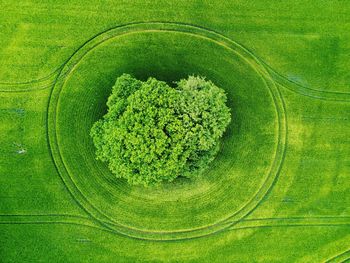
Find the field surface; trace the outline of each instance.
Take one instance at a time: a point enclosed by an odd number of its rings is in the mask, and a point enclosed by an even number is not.
[[[0,1],[0,262],[348,262],[350,258],[350,2],[340,1],[204,1]],[[179,179],[173,183],[151,188],[131,186],[121,179],[115,180],[104,163],[95,160],[94,149],[89,133],[92,124],[106,113],[105,103],[115,79],[124,72],[141,79],[151,76],[170,82],[178,80],[192,74],[205,76],[226,91],[233,121],[222,139],[222,148],[209,170],[201,177],[193,180]]]

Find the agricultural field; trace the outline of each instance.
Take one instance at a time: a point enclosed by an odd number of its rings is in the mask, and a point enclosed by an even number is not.
[[[181,1],[76,1],[8,1],[0,1],[0,262],[349,262],[350,256],[350,3],[345,1],[222,1]],[[222,147],[210,167],[202,176],[191,179],[180,178],[154,187],[134,186],[113,176],[105,163],[96,160],[94,145],[89,134],[93,124],[106,113],[106,102],[116,78],[126,72],[142,80],[152,76],[170,83],[191,75],[205,76],[226,91],[232,119],[221,141]]]

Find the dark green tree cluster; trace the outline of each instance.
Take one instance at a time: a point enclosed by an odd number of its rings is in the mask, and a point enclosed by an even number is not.
[[[91,130],[91,135],[96,148],[97,159],[107,162],[111,171],[119,178],[126,178],[132,184],[153,185],[163,181],[173,181],[178,175],[190,178],[199,174],[208,167],[209,163],[214,159],[219,149],[219,141],[231,119],[230,111],[226,104],[227,97],[224,91],[202,77],[191,76],[176,83],[175,87],[171,87],[167,83],[151,78],[144,82],[136,79],[126,73],[117,79],[107,103],[108,111],[105,116],[94,124]]]

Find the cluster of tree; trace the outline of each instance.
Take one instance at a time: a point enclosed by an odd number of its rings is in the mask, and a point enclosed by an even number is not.
[[[130,184],[141,184],[147,186],[157,184],[163,181],[173,181],[176,177],[181,176],[190,178],[198,175],[204,171],[215,157],[219,149],[220,139],[231,119],[230,109],[226,105],[227,98],[224,90],[202,77],[190,76],[175,83],[175,87],[171,87],[167,83],[151,78],[144,82],[136,79],[127,74],[122,74],[116,81],[111,94],[107,101],[108,111],[105,116],[94,124],[91,130],[91,134],[96,150],[97,159],[107,162],[110,169],[117,177],[127,179]]]

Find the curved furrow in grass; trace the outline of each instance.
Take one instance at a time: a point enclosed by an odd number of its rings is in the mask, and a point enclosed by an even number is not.
[[[343,252],[327,260],[326,259],[326,263],[343,263],[348,262],[349,259],[350,261],[350,249],[348,250]]]
[[[24,82],[10,83],[0,82],[0,92],[27,92],[41,90],[53,87],[55,83],[59,73],[63,66],[63,65],[57,69],[53,72],[48,75],[47,76],[40,79]]]
[[[54,82],[47,80],[56,76],[69,61],[76,54],[88,43],[102,35],[105,34],[114,29],[137,25],[146,25],[150,24],[169,25],[188,26],[191,32],[191,28],[200,29],[209,32],[236,44],[239,44],[230,38],[214,30],[194,24],[175,22],[162,21],[146,22],[134,22],[109,28],[95,35],[88,39],[83,43],[66,59],[64,63],[55,70],[42,78],[23,82],[12,83],[0,82],[0,92],[14,92],[29,91],[51,87]],[[257,55],[252,52],[246,47],[240,44],[239,46],[254,57],[262,64],[265,66],[276,81],[286,88],[302,95],[317,99],[344,101],[350,101],[350,92],[325,91],[306,87],[291,80],[279,73],[266,63]]]
[[[297,226],[350,226],[350,216],[321,216],[319,217],[302,217],[268,218],[259,218],[245,219],[229,228],[231,230],[250,228],[273,227]]]
[[[56,76],[53,76],[51,79],[40,82],[38,82],[31,84],[11,85],[4,85],[0,84],[0,92],[14,93],[25,92],[37,91],[46,89],[51,88],[54,86],[55,82],[54,78],[56,78]]]
[[[217,31],[198,26],[191,24],[182,24],[186,25],[200,28],[224,38],[228,41],[237,44],[248,53],[255,57],[258,62],[268,70],[269,73],[273,78],[276,81],[286,88],[302,95],[317,99],[331,100],[342,101],[350,101],[350,92],[343,92],[320,90],[306,87],[289,79],[276,71],[274,68],[265,62],[257,55],[252,52],[246,47],[236,42]]]
[[[0,224],[62,224],[82,226],[93,228],[115,234],[120,234],[131,238],[144,240],[147,241],[166,241],[168,242],[199,238],[212,235],[216,233],[208,233],[201,236],[179,237],[177,236],[171,239],[171,232],[167,239],[167,237],[157,238],[157,236],[146,236],[144,237],[128,235],[127,233],[116,231],[105,226],[102,226],[93,219],[88,217],[63,214],[8,214],[4,215],[0,215]],[[275,218],[267,218],[245,219],[234,225],[218,232],[230,231],[234,230],[255,229],[281,227],[323,227],[350,226],[350,217],[334,217],[328,216],[330,217],[297,217]],[[328,260],[327,262],[343,262],[350,257],[349,251],[346,251]],[[110,224],[105,222],[107,226]]]
[[[174,231],[143,231],[136,228],[129,227],[119,224],[114,224],[114,220],[98,209],[85,198],[81,191],[76,185],[73,178],[71,178],[64,161],[61,156],[54,158],[55,162],[59,168],[61,164],[67,175],[70,179],[65,176],[63,180],[70,191],[74,192],[73,196],[85,209],[92,216],[96,217],[100,221],[110,221],[115,226],[124,228],[120,230],[129,230],[134,234],[136,233],[157,235],[167,233],[167,234],[176,233],[188,234],[193,232],[194,235],[198,235],[199,230],[211,231],[224,225],[226,227],[230,224],[229,220],[231,219],[242,211],[245,213],[257,207],[264,196],[268,193],[270,186],[274,184],[275,177],[271,175],[276,175],[279,173],[280,165],[283,160],[286,135],[284,112],[283,106],[279,105],[279,109],[277,109],[279,131],[282,136],[279,136],[276,154],[281,157],[277,160],[275,159],[274,163],[266,180],[253,198],[237,212],[232,216],[210,226],[206,226],[199,228]],[[137,32],[165,32],[180,31],[180,30],[176,28],[179,24],[160,23],[156,23],[157,25],[166,28],[160,29],[149,29],[135,30],[132,26],[130,30],[134,33]],[[58,138],[56,132],[56,117],[53,117],[55,121],[48,123],[48,134],[52,133],[56,134],[54,142],[50,142],[50,147],[56,151],[60,152],[58,144]],[[69,61],[70,65],[62,69],[61,74],[58,80],[64,83],[64,77],[74,70],[81,58],[81,57],[76,61]],[[204,35],[209,33],[205,31],[200,37],[216,43],[238,54],[238,52],[226,45],[222,40],[218,39],[213,40],[212,36]],[[254,63],[259,63],[253,58],[246,58],[242,57],[245,61],[261,75],[268,76],[268,72],[255,67]],[[96,40],[97,43],[89,43],[90,47],[85,52],[78,50],[76,53],[80,52],[84,56],[102,42]],[[181,30],[182,33],[190,34],[198,37],[198,33],[188,32],[186,31],[199,30],[188,25],[187,25],[185,30]],[[57,104],[59,98],[52,95],[58,92],[52,91],[50,105]],[[115,37],[115,32],[109,32],[110,36],[103,36],[102,43],[108,39]],[[49,115],[56,116],[56,109],[51,107],[50,106]],[[89,98],[81,97],[83,103],[86,101],[90,102]],[[273,100],[276,102],[275,94],[270,90]],[[155,23],[151,23],[146,25],[153,27]],[[128,33],[124,31],[122,31],[123,35]],[[257,199],[260,199],[257,204],[256,201]],[[168,28],[169,25],[174,28]],[[58,94],[59,96],[60,91],[59,89]],[[222,36],[214,35],[218,37]],[[280,96],[279,92],[277,95]]]
[[[283,76],[278,73],[268,65],[264,64],[275,81],[279,84],[284,88],[299,94],[310,98],[322,100],[339,101],[350,101],[350,92],[340,92],[321,90],[314,89],[305,87],[291,80],[290,80]]]
[[[84,216],[71,215],[67,214],[4,214],[0,216],[0,224],[48,224],[53,223],[72,224],[88,226],[94,227],[98,227],[100,228],[98,224],[92,219],[88,217]]]

